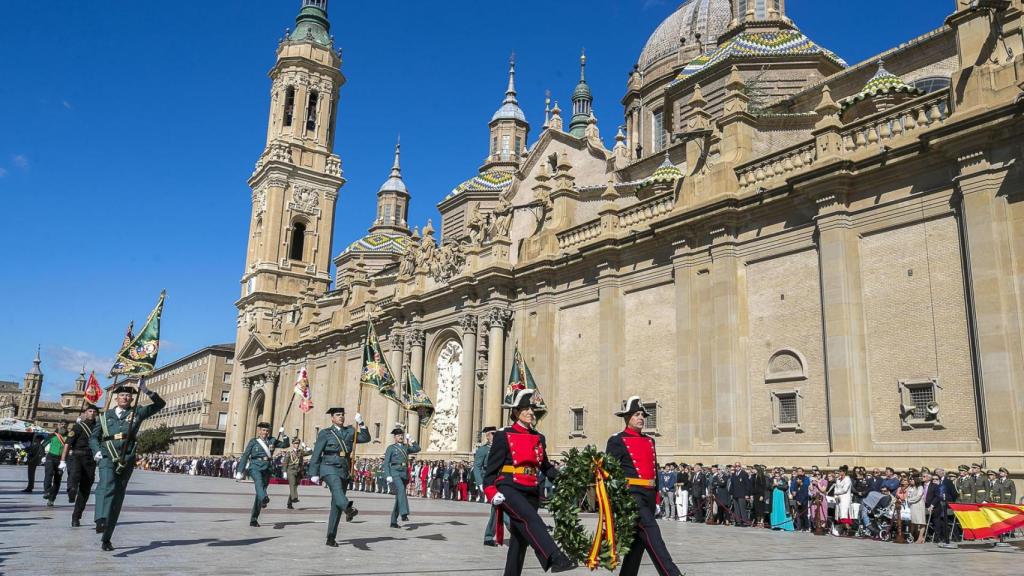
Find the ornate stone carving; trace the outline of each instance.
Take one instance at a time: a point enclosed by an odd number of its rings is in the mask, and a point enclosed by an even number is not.
[[[292,192],[292,200],[289,204],[290,209],[296,211],[312,215],[318,215],[320,202],[319,197],[319,191],[310,187],[299,185],[294,185]]]
[[[467,333],[476,333],[478,324],[478,317],[474,315],[470,314],[465,314],[460,320],[460,326],[464,334]]]
[[[260,186],[253,194],[253,203],[255,215],[257,218],[261,216],[265,213],[267,205],[267,196],[265,187]]]
[[[498,238],[507,238],[512,221],[513,208],[509,200],[503,196],[500,197],[491,214],[492,219],[490,228],[488,231],[488,240],[492,240]]]
[[[512,317],[512,311],[506,308],[492,308],[486,312],[483,318],[483,321],[487,326],[489,330],[491,327],[500,326],[503,330]]]
[[[402,334],[397,331],[393,331],[389,334],[388,341],[390,346],[392,350],[397,350],[402,348],[402,344],[404,339]]]
[[[423,347],[425,343],[424,331],[418,329],[413,329],[408,332],[405,338],[406,345],[410,347],[417,347],[415,346]]]
[[[455,340],[450,340],[444,344],[437,358],[436,365],[438,386],[434,417],[431,422],[431,431],[428,451],[450,451],[455,449],[458,435],[458,425],[459,399],[461,387],[463,352],[461,344]]]
[[[486,233],[486,221],[479,208],[480,202],[471,204],[468,209],[466,219],[466,236],[470,246],[478,247],[484,242]]]
[[[444,282],[460,273],[465,263],[465,257],[462,244],[454,241],[444,242],[440,248],[435,244],[433,224],[429,220],[423,231],[424,235],[418,246],[412,246],[407,250],[400,263],[399,276],[408,276],[417,271],[421,271],[429,275],[439,282]]]

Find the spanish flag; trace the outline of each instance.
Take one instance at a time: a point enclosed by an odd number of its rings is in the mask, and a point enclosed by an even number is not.
[[[965,540],[996,538],[1017,528],[1024,526],[1024,506],[1018,505],[989,503],[977,504],[962,504],[950,503],[950,507],[953,511],[963,530],[963,536]]]

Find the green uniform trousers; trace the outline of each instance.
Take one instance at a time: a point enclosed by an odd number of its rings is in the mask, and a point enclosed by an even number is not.
[[[299,500],[298,495],[298,487],[302,480],[300,472],[296,469],[288,469],[289,499],[294,502]]]
[[[127,466],[120,472],[116,472],[114,463],[107,458],[99,462],[100,480],[96,501],[96,518],[101,519],[106,519],[106,527],[102,537],[102,541],[109,541],[116,526],[122,506],[126,491],[134,466]]]
[[[331,493],[332,499],[328,524],[327,539],[336,539],[338,525],[341,517],[344,512],[350,505],[346,492],[347,480],[342,479],[339,475],[332,474],[323,477],[322,479],[328,486]]]
[[[407,516],[409,513],[409,507],[407,493],[407,487],[408,481],[395,476],[392,484],[395,491],[395,501],[391,516],[391,523],[395,524],[400,516]]]
[[[256,493],[255,499],[251,513],[251,521],[256,521],[258,518],[262,509],[264,500],[267,496],[267,487],[270,481],[271,471],[254,469],[250,468],[249,474],[253,481]]]

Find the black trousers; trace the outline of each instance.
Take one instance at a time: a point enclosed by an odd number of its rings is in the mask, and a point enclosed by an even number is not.
[[[750,524],[749,512],[747,502],[745,497],[733,498],[733,512],[735,516],[734,520],[737,525],[745,526]]]
[[[80,521],[90,495],[95,479],[96,462],[92,456],[86,453],[72,455],[67,459],[69,480],[68,488],[69,498],[73,500],[75,505],[72,518]]]
[[[30,491],[34,490],[36,469],[37,469],[38,463],[29,462],[27,465],[27,483],[26,490]]]
[[[63,476],[63,472],[59,469],[60,457],[58,456],[48,455],[45,465],[44,484],[44,497],[48,500],[55,500],[60,490],[60,487]]]
[[[503,483],[498,489],[505,497],[505,501],[501,506],[501,511],[508,517],[509,527],[508,550],[504,572],[504,576],[518,576],[522,573],[527,549],[532,546],[542,567],[546,572],[554,555],[560,551],[537,512],[539,505],[539,488],[525,488],[519,489]]]
[[[707,511],[706,507],[707,503],[707,498],[703,495],[703,491],[701,489],[701,494],[695,497],[693,512],[694,521],[704,523],[707,518]]]
[[[656,498],[654,490],[634,489],[630,491],[638,505],[640,517],[636,534],[632,544],[621,565],[619,576],[637,576],[645,549],[651,558],[659,576],[680,576],[681,572],[674,563],[663,540],[655,515]]]
[[[795,516],[794,519],[795,529],[799,531],[809,529],[810,525],[808,515],[808,501],[794,501]]]
[[[931,516],[933,527],[933,542],[940,543],[949,543],[950,529],[948,519],[948,504],[945,502],[940,502],[935,506]]]

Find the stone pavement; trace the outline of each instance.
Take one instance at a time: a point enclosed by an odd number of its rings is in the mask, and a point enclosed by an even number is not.
[[[173,574],[264,575],[501,575],[506,549],[486,548],[481,542],[488,509],[482,504],[411,500],[412,518],[400,531],[387,527],[392,497],[351,493],[361,514],[351,523],[340,523],[338,548],[324,547],[328,490],[316,487],[302,487],[297,510],[285,510],[287,486],[270,486],[271,502],[261,517],[261,528],[248,527],[248,514],[253,498],[251,484],[231,480],[135,471],[114,541],[116,550],[110,554],[99,551],[99,538],[92,529],[91,504],[80,529],[70,529],[71,506],[62,492],[54,508],[45,508],[41,495],[42,467],[38,471],[35,494],[24,494],[26,467],[5,465],[0,466],[0,574],[24,576],[68,573],[169,575]],[[931,545],[902,545],[760,530],[661,522],[663,534],[680,568],[690,576],[756,573],[760,576],[833,573],[874,574],[974,573],[988,576],[1021,574],[1024,554],[1017,546],[1002,550],[979,545],[962,546],[956,550],[943,550]],[[524,574],[542,574],[534,556],[529,553]],[[647,557],[640,574],[657,574]],[[568,574],[589,574],[582,567]]]

